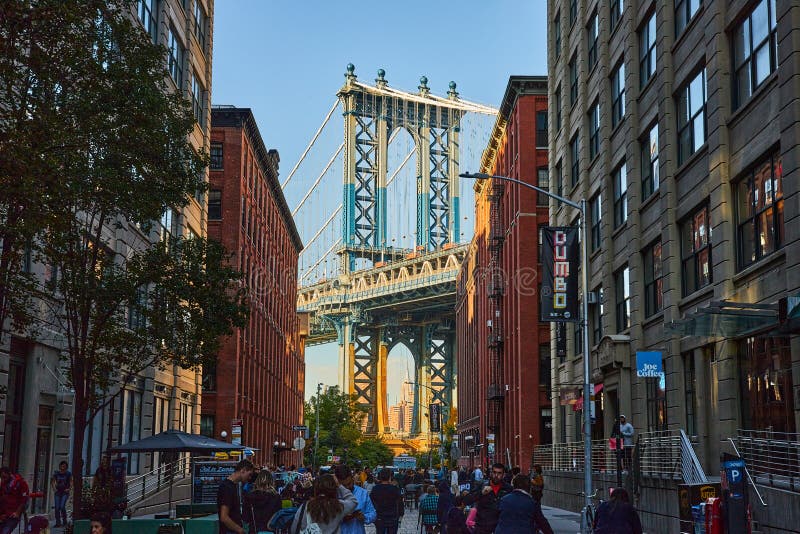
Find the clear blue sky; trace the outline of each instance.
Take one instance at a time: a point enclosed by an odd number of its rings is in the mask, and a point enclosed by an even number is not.
[[[421,75],[427,76],[432,92],[444,95],[450,80],[456,81],[461,98],[498,107],[510,75],[546,75],[546,0],[475,0],[459,1],[382,0],[357,2],[348,0],[215,0],[212,99],[213,104],[228,104],[252,108],[266,146],[280,151],[282,178],[288,174],[335,100],[335,93],[342,85],[346,65],[353,62],[360,80],[373,82],[378,68],[385,68],[387,81],[394,87],[415,92]],[[306,395],[311,396],[317,382],[336,384],[336,346],[311,347],[307,354]],[[389,361],[389,400],[393,404],[408,366],[404,356],[391,353]],[[332,126],[341,131],[341,123]]]

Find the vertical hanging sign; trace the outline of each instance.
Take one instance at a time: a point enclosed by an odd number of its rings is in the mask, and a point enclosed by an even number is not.
[[[542,256],[541,260],[543,269],[540,302],[540,320],[546,322],[575,322],[579,321],[578,304],[578,269],[580,261],[580,255],[578,243],[578,227],[542,227]]]
[[[429,406],[430,424],[430,428],[431,432],[436,433],[441,432],[441,416],[440,405],[436,403],[431,403]]]

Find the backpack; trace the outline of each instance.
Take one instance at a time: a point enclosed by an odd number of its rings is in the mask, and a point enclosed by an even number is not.
[[[306,522],[306,527],[301,529],[300,526],[302,523],[302,519],[299,520],[297,524],[296,530],[294,534],[322,534],[322,531],[318,523],[312,522],[310,517],[305,510],[306,504],[305,502],[300,508],[300,518],[304,517]]]
[[[285,530],[290,528],[294,517],[298,509],[297,507],[287,507],[289,508],[284,508],[274,513],[268,522],[268,530],[273,532],[281,530]]]

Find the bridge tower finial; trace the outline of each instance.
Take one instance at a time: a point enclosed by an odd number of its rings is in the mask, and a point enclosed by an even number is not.
[[[385,78],[385,70],[381,68],[377,70],[377,76],[379,76],[375,79],[376,85],[377,87],[382,88],[386,87],[388,83],[386,79]]]
[[[420,96],[428,96],[430,93],[430,89],[427,84],[428,83],[428,79],[427,77],[423,75],[420,79],[420,84],[418,87]]]
[[[346,71],[347,71],[344,76],[345,76],[347,83],[353,82],[355,81],[357,77],[355,74],[355,68],[354,64],[350,63],[348,63],[346,67]]]
[[[450,81],[449,85],[448,96],[450,100],[457,100],[458,98],[458,93],[456,90],[456,82],[454,81]]]

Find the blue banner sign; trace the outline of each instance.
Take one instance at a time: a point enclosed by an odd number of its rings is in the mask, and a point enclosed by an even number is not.
[[[659,378],[663,376],[664,372],[663,373],[662,353],[657,351],[637,351],[636,356],[636,367],[637,377],[644,378]]]

